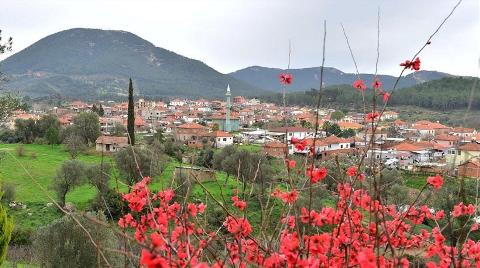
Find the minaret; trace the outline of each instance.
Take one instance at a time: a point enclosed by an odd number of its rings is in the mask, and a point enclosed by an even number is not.
[[[227,86],[226,98],[227,96],[226,112],[226,116],[225,127],[224,131],[229,132],[231,131],[231,124],[230,120],[231,104],[230,100],[231,94],[229,84]]]

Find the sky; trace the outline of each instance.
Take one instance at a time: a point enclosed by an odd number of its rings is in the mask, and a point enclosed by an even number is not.
[[[155,45],[204,62],[223,74],[254,65],[269,67],[287,68],[289,44],[291,42],[291,68],[320,67],[322,58],[323,20],[327,22],[326,58],[325,65],[337,68],[345,72],[355,71],[340,25],[344,25],[361,73],[373,73],[375,69],[377,34],[377,10],[380,9],[380,48],[379,73],[397,75],[400,71],[399,63],[412,57],[448,14],[458,0],[342,0],[137,0],[133,1],[121,0],[110,1],[92,0],[15,0],[0,4],[0,27],[3,37],[11,36],[15,39],[13,52],[1,59],[23,49],[46,36],[62,30],[79,27],[129,31],[151,42]],[[441,71],[457,75],[479,75],[480,37],[479,0],[464,0],[421,55],[422,69]]]

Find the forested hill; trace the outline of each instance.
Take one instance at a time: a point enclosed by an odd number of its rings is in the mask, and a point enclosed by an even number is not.
[[[311,88],[318,88],[319,84],[319,79],[320,67],[283,70],[278,68],[270,68],[258,66],[253,66],[230,73],[230,75],[244,82],[260,88],[272,91],[279,91],[280,87],[278,80],[278,75],[283,72],[287,72],[292,74],[294,82],[286,89],[289,91],[302,91]],[[404,76],[400,81],[397,88],[403,88],[412,86],[426,82],[451,76],[450,74],[434,71],[429,71],[421,70]],[[351,84],[357,79],[357,75],[353,73],[346,73],[338,69],[331,67],[325,67],[323,81],[325,86],[330,86],[347,84]],[[392,88],[397,77],[389,75],[378,75],[384,86],[388,90]],[[374,80],[375,74],[361,73],[361,78],[369,84]]]
[[[200,61],[188,58],[157,46],[130,32],[106,30],[77,28],[59,32],[46,37],[1,62],[2,71],[10,76],[9,82],[4,86],[8,89],[35,97],[55,95],[86,99],[103,98],[121,98],[126,96],[129,76],[134,80],[135,93],[147,97],[202,97],[206,98],[223,97],[229,83],[234,95],[242,95],[261,94],[262,90],[238,80],[228,75],[222,74]]]
[[[467,77],[448,77],[437,80],[427,82],[411,87],[400,89],[393,93],[389,103],[390,106],[407,105],[416,106],[429,109],[444,111],[467,108],[474,80],[479,78]],[[322,107],[360,108],[363,107],[361,94],[350,85],[342,85],[338,86],[331,86],[324,89],[322,100]],[[313,89],[309,91],[295,92],[287,94],[287,104],[292,105],[314,105],[318,91]],[[480,110],[480,93],[478,81],[477,82],[477,88],[474,92],[473,96],[471,110]],[[282,94],[271,94],[261,97],[261,100],[282,104]],[[367,89],[366,99],[372,100],[371,89]]]

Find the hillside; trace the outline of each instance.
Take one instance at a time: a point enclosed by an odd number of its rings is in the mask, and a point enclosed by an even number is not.
[[[257,87],[273,91],[277,91],[281,88],[278,82],[278,75],[286,70],[256,66],[252,66],[229,74],[238,79]],[[293,75],[294,81],[287,89],[290,91],[297,91],[306,90],[319,87],[319,79],[320,67],[312,67],[314,68],[292,69],[287,71]],[[408,87],[428,81],[450,76],[449,74],[433,71],[419,71],[405,76],[401,81],[398,88]],[[350,85],[358,78],[354,73],[345,73],[335,68],[327,67],[324,70],[324,76],[325,86],[340,85]],[[397,78],[389,75],[379,75],[380,80],[382,81],[386,89],[391,88]],[[374,74],[361,74],[361,78],[368,82],[373,80]]]
[[[471,89],[474,81],[473,77],[448,77],[437,80],[431,81],[396,91],[391,98],[389,104],[391,106],[409,105],[439,111],[447,111],[467,108],[470,98]],[[351,86],[347,85],[341,85],[326,87],[323,93],[323,106],[330,107],[360,109],[363,107],[362,100],[360,93]],[[287,94],[287,104],[292,105],[314,105],[318,91],[311,90],[309,91],[294,92]],[[480,110],[480,92],[477,88],[473,96],[471,110]],[[278,103],[282,103],[282,96],[279,92],[278,94],[270,94],[263,97],[262,100]],[[367,89],[366,100],[371,100],[371,89]],[[382,103],[381,97],[378,102]]]
[[[78,28],[59,32],[46,37],[1,62],[2,71],[10,76],[10,82],[4,87],[35,97],[56,94],[76,98],[90,99],[95,98],[117,98],[125,96],[128,84],[128,78],[132,77],[138,94],[142,96],[162,96],[219,97],[223,95],[228,83],[232,89],[232,95],[248,95],[262,91],[230,76],[222,74],[205,64],[197,60],[187,58],[170,51],[155,46],[151,43],[129,32],[92,29],[84,29]]]

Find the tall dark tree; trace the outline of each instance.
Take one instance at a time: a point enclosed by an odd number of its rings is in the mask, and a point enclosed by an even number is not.
[[[129,143],[132,145],[136,144],[135,143],[135,119],[134,108],[133,91],[133,87],[131,77],[129,80],[129,85],[128,94],[129,92],[128,101],[128,114],[127,125],[127,129],[129,136]]]

